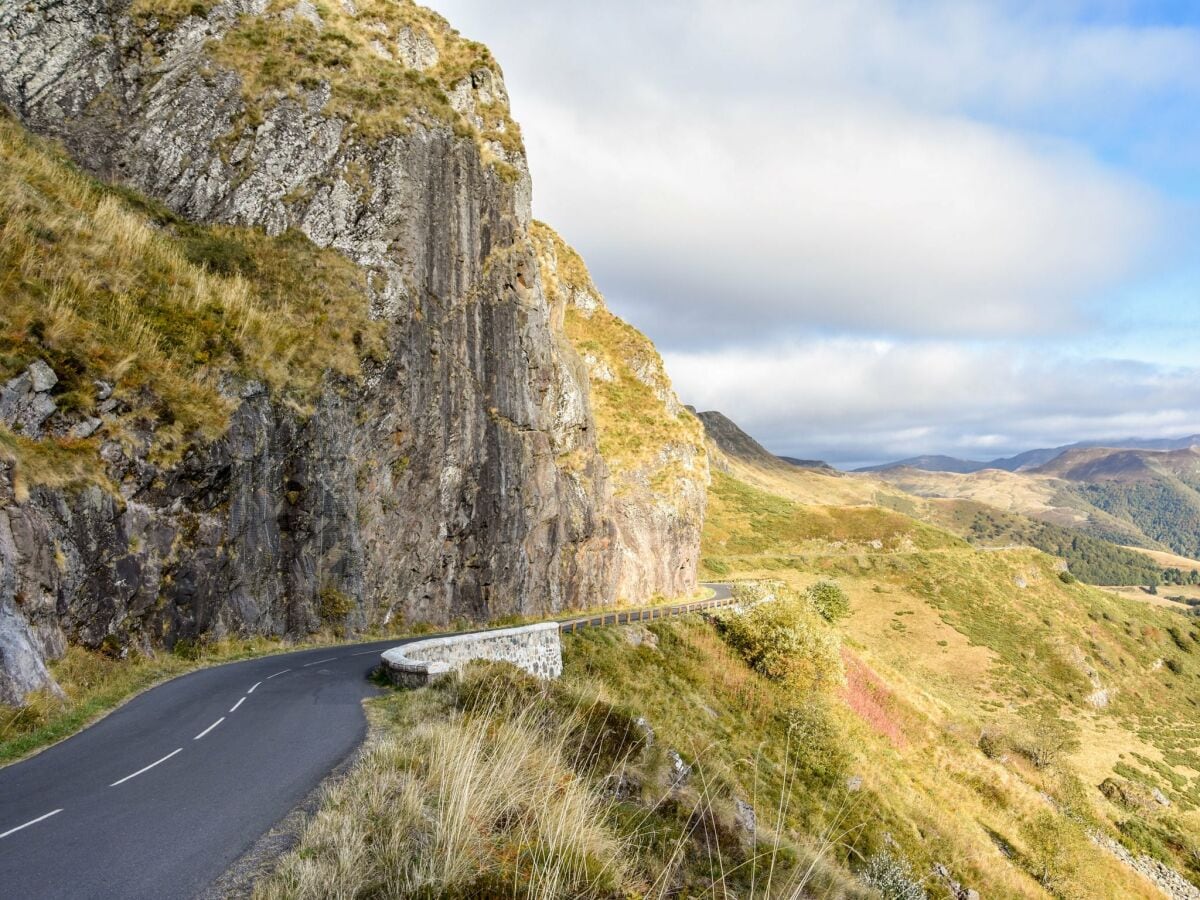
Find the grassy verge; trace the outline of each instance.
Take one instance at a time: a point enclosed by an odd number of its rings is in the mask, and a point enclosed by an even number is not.
[[[476,664],[461,678],[416,691],[392,693],[368,704],[374,732],[363,763],[327,794],[321,810],[275,873],[257,888],[259,898],[461,896],[583,897],[635,896],[852,897],[869,895],[840,864],[859,837],[849,807],[835,791],[813,797],[799,772],[819,765],[828,742],[812,740],[822,715],[815,707],[806,720],[811,730],[803,741],[785,711],[799,707],[783,685],[752,673],[699,619],[688,618],[630,632],[655,638],[634,647],[620,630],[602,629],[567,640],[563,681],[542,684],[506,665]],[[716,740],[716,731],[680,725],[710,703],[722,714],[759,717],[767,732],[741,731],[738,742]],[[632,678],[653,673],[660,683],[643,682],[632,699],[625,696],[625,681],[604,677],[615,666]],[[675,687],[668,673],[702,679],[675,699],[676,710],[664,712]],[[770,705],[747,709],[745,679],[757,680]],[[798,824],[820,807],[823,834],[810,841]],[[718,661],[725,667],[697,667],[699,660]]]

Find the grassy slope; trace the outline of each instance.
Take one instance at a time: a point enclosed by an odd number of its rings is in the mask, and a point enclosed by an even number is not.
[[[221,379],[229,375],[263,381],[301,410],[314,400],[327,372],[355,378],[363,356],[383,353],[381,325],[371,322],[361,273],[345,259],[292,233],[274,239],[249,229],[193,226],[137,196],[108,187],[81,173],[53,146],[30,136],[8,117],[0,117],[0,282],[5,300],[0,310],[0,379],[9,379],[34,359],[44,358],[60,377],[54,396],[61,410],[78,415],[95,415],[95,379],[108,381],[125,408],[90,439],[33,441],[0,429],[0,455],[16,461],[19,481],[53,483],[102,478],[95,463],[97,443],[104,438],[133,442],[149,432],[152,454],[163,460],[176,459],[191,440],[213,438],[224,430],[233,403],[217,391]]]
[[[1062,896],[1121,896],[1146,886],[1118,870],[1083,837],[1083,826],[1121,835],[1130,848],[1158,856],[1194,879],[1200,876],[1200,738],[1196,698],[1200,680],[1200,627],[1180,615],[1058,579],[1053,560],[1033,550],[983,552],[952,546],[859,553],[794,554],[796,540],[784,529],[764,526],[771,501],[744,487],[716,484],[705,545],[705,565],[735,577],[773,577],[798,586],[834,576],[851,595],[854,611],[845,628],[848,645],[877,673],[897,706],[903,747],[863,744],[858,753],[889,817],[898,817],[906,832],[946,857],[970,861],[971,878],[989,894],[1037,894],[1038,885],[1013,873],[1037,876],[1049,841],[1067,849],[1050,863],[1054,873],[1041,879]],[[1106,777],[1161,789],[1173,806],[1115,806],[1097,788]],[[1029,750],[1038,737],[1066,747],[1056,764],[1040,769],[1014,747]],[[844,510],[855,517],[859,546],[874,526],[866,510]],[[993,760],[980,751],[976,741],[986,730],[1004,747]],[[779,509],[775,523],[804,518],[811,511]],[[1109,706],[1098,710],[1088,702],[1101,687],[1109,692]],[[1009,861],[996,849],[1002,842],[1026,850]],[[886,543],[897,531],[890,521],[874,535]],[[1067,815],[1058,814],[1039,794],[1049,795]],[[1065,723],[1061,734],[1041,734],[1057,722]]]
[[[945,882],[928,874],[936,863],[988,897],[1153,897],[1153,887],[1088,840],[1089,829],[1120,837],[1127,845],[1197,877],[1200,787],[1195,689],[1200,673],[1200,630],[1183,617],[1060,580],[1053,559],[1029,548],[985,553],[920,522],[877,508],[807,508],[720,475],[713,482],[704,557],[709,570],[800,587],[835,578],[850,595],[852,613],[835,628],[842,634],[841,677],[818,690],[768,679],[751,668],[703,620],[657,623],[650,629],[597,629],[566,639],[564,680],[542,692],[496,669],[475,674],[465,684],[391,695],[374,704],[375,735],[369,761],[336,793],[275,877],[260,888],[264,897],[318,896],[352,870],[370,873],[347,894],[397,896],[417,889],[512,892],[523,883],[537,896],[661,895],[667,887],[714,896],[765,896],[766,856],[754,857],[735,820],[738,801],[752,803],[780,880],[798,879],[815,853],[822,861],[808,889],[820,897],[855,893],[849,871],[866,871],[884,853],[904,858],[932,896],[948,896]],[[581,797],[554,821],[570,820],[573,865],[569,890],[536,866],[557,845],[537,797]],[[518,749],[521,788],[481,809],[467,803],[468,788]],[[447,833],[459,834],[452,872],[428,872],[425,847],[441,845]],[[1097,789],[1107,778],[1125,798],[1146,797],[1152,785],[1173,801],[1170,808],[1119,800]],[[670,789],[670,748],[694,768],[687,786]],[[564,710],[601,724],[600,730],[562,732]],[[652,747],[627,723],[641,716],[655,729]],[[382,879],[419,870],[425,881],[380,886]],[[489,695],[483,721],[461,698]],[[1106,708],[1091,705],[1100,687],[1110,692]],[[614,794],[614,763],[626,789]],[[467,759],[449,747],[479,747]]]

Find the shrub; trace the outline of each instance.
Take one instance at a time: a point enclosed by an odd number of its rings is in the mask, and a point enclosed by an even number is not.
[[[1064,756],[1079,749],[1078,727],[1072,723],[1046,715],[1042,715],[1027,724],[1012,737],[1012,748],[1027,758],[1038,768],[1045,768],[1052,765]]]
[[[727,615],[718,620],[722,635],[753,669],[769,679],[792,682],[801,688],[814,689],[841,680],[842,672],[838,640],[816,613],[812,604],[794,594],[783,593],[776,602],[759,604],[744,612]]]
[[[1020,858],[1027,871],[1052,894],[1063,896],[1075,896],[1078,889],[1076,882],[1080,873],[1080,858],[1083,840],[1079,830],[1060,815],[1048,811],[1040,814],[1027,825],[1024,831],[1026,847]]]
[[[336,588],[328,585],[319,591],[317,612],[320,619],[328,625],[339,625],[357,608],[354,599]]]
[[[809,600],[825,620],[833,622],[843,617],[849,613],[849,598],[836,582],[821,581],[809,587],[806,593]]]
[[[1069,585],[1075,584],[1077,582],[1077,578],[1069,571],[1065,570],[1059,573],[1059,580],[1063,583]]]

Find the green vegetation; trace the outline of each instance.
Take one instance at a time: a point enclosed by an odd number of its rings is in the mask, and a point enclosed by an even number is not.
[[[1088,502],[1107,513],[1131,522],[1148,537],[1185,556],[1194,557],[1200,554],[1200,493],[1194,488],[1173,477],[1163,475],[1152,480],[1140,480],[1127,482],[1111,481],[1077,484],[1075,488]]]
[[[753,670],[771,680],[784,681],[800,694],[807,694],[843,679],[838,643],[834,634],[826,626],[818,609],[809,597],[778,584],[772,586],[770,601],[756,603],[748,611],[727,613],[718,619],[718,630],[729,644]]]
[[[849,599],[845,592],[834,582],[822,581],[810,586],[806,591],[807,598],[821,616],[829,622],[834,622],[846,616],[850,610]]]
[[[1026,544],[1066,561],[1071,575],[1086,583],[1098,585],[1124,585],[1147,584],[1162,575],[1162,567],[1142,553],[1087,534],[1082,531],[1006,512],[976,502],[958,501],[952,505],[939,508],[938,513],[948,527],[963,535],[973,543],[984,546],[1012,544]]]
[[[0,282],[5,300],[0,309],[0,379],[9,379],[35,359],[46,359],[60,379],[53,393],[60,409],[82,415],[96,414],[96,379],[113,384],[119,406],[101,431],[107,438],[133,442],[149,432],[152,454],[166,462],[178,458],[191,441],[212,439],[225,429],[233,403],[217,389],[227,375],[262,382],[302,411],[316,399],[329,372],[347,378],[358,377],[362,357],[383,354],[381,325],[371,322],[362,272],[336,252],[319,249],[294,232],[273,239],[251,229],[190,225],[159,206],[83,175],[51,145],[31,137],[7,115],[0,118],[0,234]],[[32,442],[0,429],[0,456],[16,463],[18,485],[101,479],[93,464],[97,439]]]

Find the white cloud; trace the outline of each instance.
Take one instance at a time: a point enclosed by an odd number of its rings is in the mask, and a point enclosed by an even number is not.
[[[668,321],[694,316],[697,331],[820,325],[906,332],[979,334],[1044,332],[1076,323],[1079,301],[1126,275],[1141,258],[1160,218],[1152,195],[1064,146],[1034,143],[966,120],[921,116],[849,99],[835,102],[795,99],[780,109],[738,107],[724,110],[716,122],[707,110],[681,106],[628,110],[618,121],[534,104],[532,114],[542,125],[527,132],[536,171],[536,209],[578,243],[618,306],[637,318],[643,303],[652,315],[643,323],[658,336]]]
[[[439,4],[458,26],[490,42],[506,68],[517,115],[523,124],[535,180],[535,210],[581,249],[613,303],[661,341],[692,342],[712,330],[745,336],[755,330],[818,326],[927,334],[1042,333],[1081,324],[1087,301],[1135,271],[1156,239],[1164,213],[1152,192],[1092,159],[1085,148],[966,113],[978,107],[1108,121],[1119,105],[1132,106],[1167,86],[1200,85],[1200,36],[1187,30],[1075,25],[1055,20],[1036,5],[1015,10],[962,2],[909,5],[891,0],[704,2],[572,4],[535,0],[498,6],[477,0],[444,0]]]

